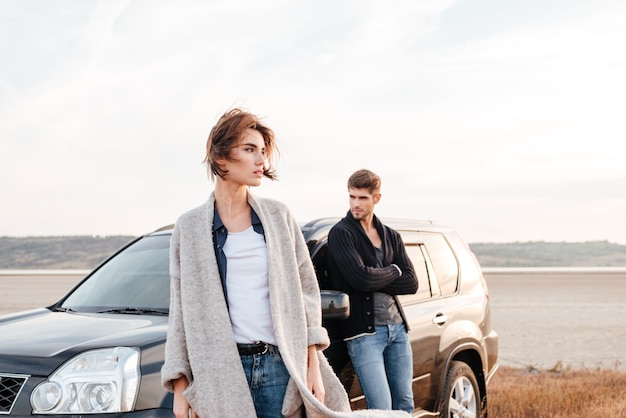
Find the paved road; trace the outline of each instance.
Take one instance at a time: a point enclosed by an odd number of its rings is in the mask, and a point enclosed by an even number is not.
[[[559,361],[564,367],[615,368],[626,371],[626,271],[610,273],[499,273],[486,271],[485,276],[489,286],[493,325],[500,335],[500,364],[523,367],[532,366],[543,369],[553,368]],[[29,275],[25,276],[5,275],[0,273],[0,314],[50,305],[79,281],[82,275],[65,274],[50,276]]]

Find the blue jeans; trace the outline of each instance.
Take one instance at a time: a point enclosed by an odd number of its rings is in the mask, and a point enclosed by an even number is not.
[[[365,335],[346,341],[348,350],[352,363],[365,397],[369,409],[402,410],[411,413],[414,408],[413,394],[412,390],[413,368],[412,352],[407,332],[403,323],[392,325],[375,326],[375,335]]]
[[[246,355],[240,355],[241,360],[251,393],[258,418],[283,418],[281,411],[284,398],[287,386],[290,376],[284,364],[281,356],[279,352],[278,347],[270,345],[268,349],[264,354]]]

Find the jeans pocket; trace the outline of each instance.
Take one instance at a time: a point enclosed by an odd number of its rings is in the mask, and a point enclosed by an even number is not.
[[[277,361],[284,364],[284,362],[279,350],[277,346],[270,346],[270,349],[269,349],[267,354],[271,357]]]

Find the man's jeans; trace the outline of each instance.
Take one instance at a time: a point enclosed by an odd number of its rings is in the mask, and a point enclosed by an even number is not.
[[[284,364],[277,347],[270,345],[267,352],[263,354],[245,355],[240,356],[254,403],[258,418],[279,418],[283,417],[281,410],[287,386],[290,376]]]
[[[348,350],[352,363],[365,397],[369,409],[402,410],[411,413],[414,408],[412,388],[413,369],[411,348],[405,325],[401,324],[376,326],[374,335],[365,335],[346,341]]]

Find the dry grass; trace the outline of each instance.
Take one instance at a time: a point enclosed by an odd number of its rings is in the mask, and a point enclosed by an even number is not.
[[[618,418],[626,418],[626,372],[615,370],[599,369],[571,370],[558,363],[550,370],[541,370],[531,367],[524,369],[501,367],[490,382],[488,391],[489,401],[489,416],[493,418],[593,418],[597,417]]]

